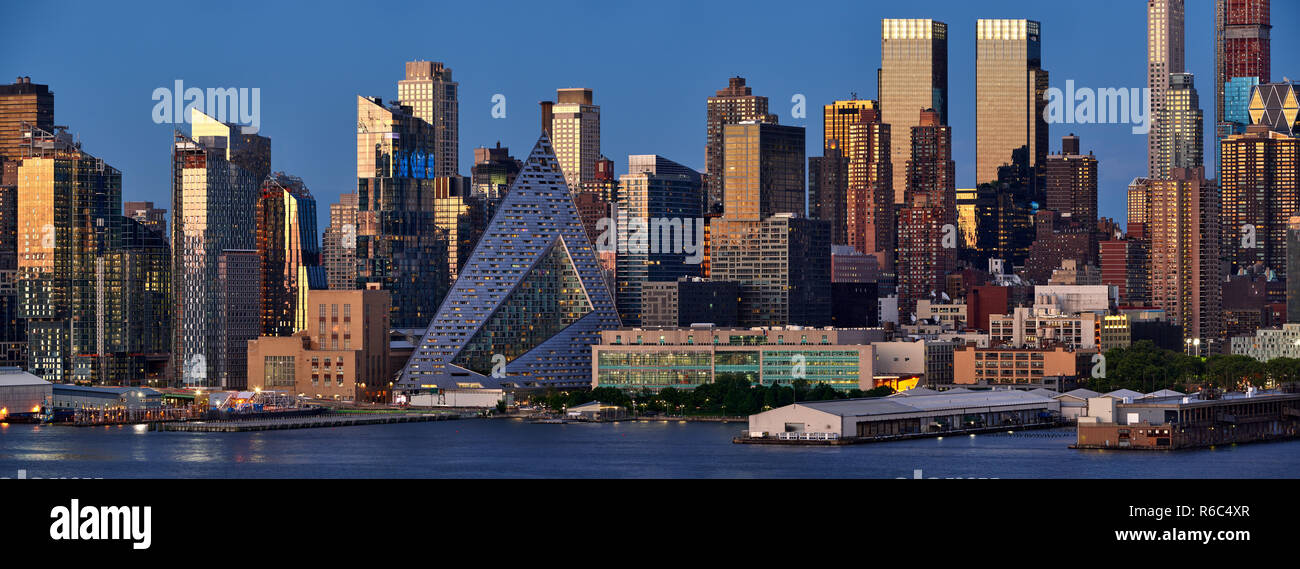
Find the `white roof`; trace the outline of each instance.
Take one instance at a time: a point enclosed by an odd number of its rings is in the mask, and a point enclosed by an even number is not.
[[[1054,403],[1050,398],[1028,392],[1012,390],[999,390],[997,391],[973,391],[955,394],[939,393],[922,395],[916,394],[906,397],[895,397],[821,401],[796,403],[801,406],[838,416],[860,416],[926,412],[949,409],[958,409],[970,407],[991,407],[1015,405]],[[915,389],[904,393],[915,392]]]
[[[895,393],[887,397],[901,397],[924,396],[933,395],[941,392],[922,387],[916,387],[911,389]]]
[[[1043,388],[1036,388],[1027,392],[1045,397],[1051,398],[1060,394],[1057,391],[1049,389]]]
[[[1184,396],[1187,394],[1176,391],[1167,389],[1164,389],[1147,394],[1146,393],[1146,397],[1179,397]]]
[[[1145,394],[1126,389],[1121,389],[1103,394],[1104,397],[1111,397],[1119,399],[1127,398],[1134,399],[1143,398]]]
[[[1082,400],[1098,397],[1102,394],[1097,392],[1083,388],[1078,388],[1052,397],[1057,398],[1068,396]]]
[[[50,383],[44,380],[39,377],[17,368],[0,368],[0,386],[50,385]]]

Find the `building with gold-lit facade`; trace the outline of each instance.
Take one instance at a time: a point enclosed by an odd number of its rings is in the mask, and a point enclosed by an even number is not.
[[[769,122],[774,124],[778,122],[776,115],[768,113],[768,97],[754,95],[743,77],[731,77],[728,82],[728,87],[716,91],[715,96],[707,98],[706,139],[706,151],[705,168],[708,195],[704,210],[709,213],[721,213],[724,192],[723,183],[726,174],[724,144],[724,129],[725,125],[749,121]]]
[[[270,174],[270,138],[244,132],[241,127],[219,121],[193,109],[190,136],[177,134],[172,150],[173,196],[172,244],[173,248],[173,341],[170,367],[177,381],[187,386],[237,388],[231,377],[223,377],[219,370],[243,369],[229,360],[230,336],[225,328],[226,308],[222,301],[222,256],[228,251],[256,251],[256,206],[262,181]],[[256,284],[257,278],[255,269],[249,277]],[[253,299],[255,325],[257,301]]]
[[[277,171],[263,181],[257,205],[256,243],[259,260],[260,334],[270,336],[287,336],[306,326],[306,295],[310,289],[326,289],[328,284],[324,269],[321,265],[316,226],[316,201],[300,178]]]
[[[452,80],[452,70],[441,62],[416,60],[405,63],[405,79],[398,81],[398,98],[399,104],[410,108],[413,115],[432,126],[434,142],[433,175],[441,177],[458,176],[459,138],[458,83]]]
[[[882,122],[889,124],[894,132],[905,133],[918,124],[918,112],[925,108],[938,111],[940,124],[948,124],[948,27],[945,23],[928,19],[881,19],[881,66],[878,72],[879,101],[882,111]],[[910,156],[910,140],[905,136],[897,136],[891,142],[891,164],[904,165]],[[903,203],[906,184],[906,172],[901,168],[896,168],[893,173],[894,203]]]
[[[982,183],[998,179],[998,168],[1013,162],[1013,153],[1018,150],[1027,151],[1032,168],[1043,168],[1048,152],[1048,127],[1044,113],[1047,103],[1048,73],[1042,69],[1041,56],[1040,23],[1032,20],[1016,19],[978,19],[976,32],[976,181]]]
[[[600,106],[594,104],[592,88],[564,88],[557,90],[555,103],[550,107],[552,143],[567,184],[575,191],[596,180],[596,164],[601,158]]]

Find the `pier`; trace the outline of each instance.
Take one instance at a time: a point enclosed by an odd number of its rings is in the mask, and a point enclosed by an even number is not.
[[[194,421],[163,423],[150,423],[150,430],[172,432],[238,432],[291,429],[334,427],[379,424],[453,420],[463,418],[461,414],[445,413],[377,413],[373,414],[331,414],[311,416],[261,418],[226,421]]]

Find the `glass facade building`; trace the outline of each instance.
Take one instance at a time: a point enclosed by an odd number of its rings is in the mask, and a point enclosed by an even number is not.
[[[620,326],[612,297],[598,263],[595,247],[588,240],[570,191],[545,134],[537,144],[433,320],[403,370],[397,389],[410,392],[435,388],[574,386],[590,385],[591,347],[599,331]]]
[[[881,66],[878,72],[878,87],[882,112],[882,122],[891,126],[894,132],[908,133],[917,123],[919,110],[929,108],[938,111],[941,124],[947,124],[948,110],[948,49],[947,24],[929,19],[883,19],[881,23]],[[904,135],[893,139],[891,146],[891,164],[904,165],[910,156],[910,142]],[[894,203],[904,203],[904,192],[906,185],[906,172],[901,168],[895,168],[893,175]]]
[[[287,336],[306,327],[306,298],[308,289],[327,289],[326,273],[321,265],[316,226],[316,202],[300,178],[277,172],[263,182],[257,206],[257,252],[260,259],[260,335],[273,336]]]
[[[998,167],[1011,163],[1015,150],[1026,149],[1031,167],[1042,168],[1048,152],[1048,127],[1044,115],[1049,75],[1041,67],[1040,23],[1032,20],[980,19],[977,23],[976,58],[976,181],[982,183],[997,179]]]
[[[695,248],[696,255],[702,262],[703,232],[703,200],[701,175],[692,169],[657,155],[630,155],[628,161],[629,173],[620,177],[619,203],[617,208],[616,301],[622,323],[630,326],[641,325],[642,290],[645,283],[675,281],[680,277],[703,277],[701,262],[692,263],[685,249],[688,244]]]

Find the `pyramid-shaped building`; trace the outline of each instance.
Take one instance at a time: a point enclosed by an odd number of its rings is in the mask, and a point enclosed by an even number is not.
[[[599,341],[599,332],[620,326],[613,299],[599,265],[596,250],[588,238],[548,138],[543,133],[426,332],[402,372],[395,389],[530,387],[575,387],[591,385],[591,345]]]

